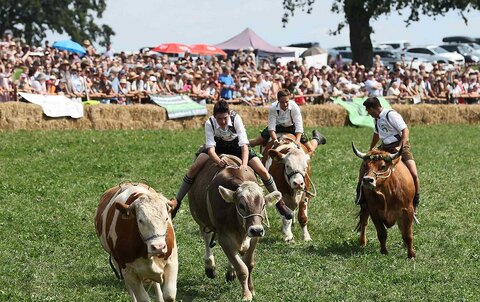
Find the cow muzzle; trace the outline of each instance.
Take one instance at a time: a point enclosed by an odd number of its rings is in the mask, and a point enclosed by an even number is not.
[[[151,255],[162,255],[166,253],[167,251],[167,246],[165,241],[163,240],[157,240],[149,243],[147,243],[148,250],[148,254]]]
[[[253,225],[249,227],[247,231],[247,235],[250,237],[262,237],[265,235],[265,231],[262,225]]]
[[[376,187],[376,179],[374,177],[370,176],[364,176],[362,182],[363,182],[363,186],[369,189],[372,189]]]
[[[285,176],[287,180],[287,181],[290,185],[290,187],[294,190],[304,190],[305,188],[305,173],[301,173],[303,172],[296,170]]]

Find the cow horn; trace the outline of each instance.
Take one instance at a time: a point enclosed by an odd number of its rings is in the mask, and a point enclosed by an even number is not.
[[[364,160],[368,158],[366,157],[368,157],[366,153],[363,153],[358,150],[355,145],[353,141],[352,142],[352,147],[354,154],[358,156],[358,157],[363,159]]]
[[[393,160],[397,158],[402,154],[403,148],[403,142],[400,146],[400,147],[399,151],[394,154],[390,154],[390,159]]]

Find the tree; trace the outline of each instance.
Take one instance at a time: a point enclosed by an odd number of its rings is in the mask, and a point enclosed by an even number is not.
[[[409,14],[405,20],[407,26],[414,22],[418,21],[420,15],[432,16],[435,17],[444,15],[452,10],[459,10],[459,13],[466,24],[468,21],[464,13],[480,7],[480,1],[476,0],[368,0],[334,0],[330,10],[335,13],[339,14],[343,12],[345,20],[339,24],[336,30],[330,33],[334,35],[340,33],[343,28],[348,24],[349,30],[350,44],[352,49],[353,61],[369,67],[372,65],[373,51],[370,36],[373,30],[370,24],[370,20],[376,20],[379,16],[392,13],[392,11],[396,11],[402,15],[402,10],[406,10]],[[284,26],[288,23],[289,17],[294,17],[294,12],[298,9],[311,14],[315,0],[283,0],[283,7],[285,12],[282,19]]]
[[[46,36],[46,31],[50,30],[61,34],[66,33],[70,36],[72,40],[79,41],[86,39],[93,41],[99,40],[100,45],[105,46],[109,43],[111,36],[115,34],[111,27],[107,25],[97,25],[96,20],[102,17],[102,15],[106,8],[106,0],[0,0],[0,5],[2,13],[0,20],[0,34],[2,37],[6,30],[11,30],[15,37],[24,38],[27,43],[32,45],[39,44]]]

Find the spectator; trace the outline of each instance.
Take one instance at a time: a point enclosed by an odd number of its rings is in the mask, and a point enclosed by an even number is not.
[[[374,77],[374,73],[370,70],[367,75],[367,79],[364,84],[367,91],[369,97],[378,97],[383,95],[383,88],[382,84],[377,81]]]

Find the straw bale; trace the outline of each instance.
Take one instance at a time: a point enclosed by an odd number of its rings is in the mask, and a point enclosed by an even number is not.
[[[190,117],[172,120],[168,120],[165,109],[152,104],[124,106],[103,104],[84,107],[84,117],[80,119],[66,118],[49,118],[44,115],[41,107],[35,104],[19,102],[0,103],[0,130],[21,130],[76,129],[95,129],[99,130],[116,129],[168,129],[172,130],[195,129],[203,127],[207,116]],[[403,116],[408,125],[459,124],[480,124],[480,105],[433,105],[393,105],[393,108]],[[305,127],[341,127],[348,124],[348,114],[340,105],[307,105],[301,107],[304,120]],[[263,127],[267,125],[268,107],[252,107],[235,105],[230,107],[239,113],[247,127]],[[207,105],[209,117],[212,113],[213,105]]]

